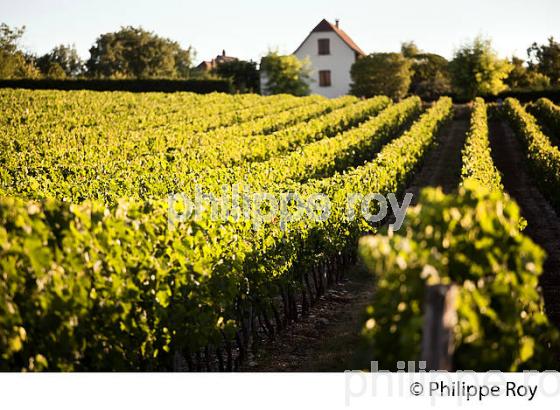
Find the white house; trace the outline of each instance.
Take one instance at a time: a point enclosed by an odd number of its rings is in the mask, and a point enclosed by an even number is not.
[[[300,60],[307,59],[311,64],[311,76],[310,89],[312,94],[318,94],[326,97],[333,98],[348,94],[351,82],[350,71],[352,65],[357,58],[366,55],[339,26],[338,19],[334,25],[323,19],[309,34],[293,54]],[[266,74],[261,71],[261,91],[266,92]]]
[[[311,62],[311,79],[310,88],[312,94],[317,94],[332,98],[348,94],[351,82],[350,69],[355,60],[365,54],[339,26],[338,19],[334,25],[323,19],[309,34],[293,54],[302,60],[306,58]]]

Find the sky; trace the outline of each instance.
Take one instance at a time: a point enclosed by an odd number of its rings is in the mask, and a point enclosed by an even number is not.
[[[167,0],[151,0],[0,0],[0,21],[12,26],[26,26],[26,33],[21,43],[25,49],[36,54],[44,54],[58,44],[75,44],[80,55],[84,58],[89,57],[89,49],[100,34],[116,30],[125,25],[139,26],[179,42],[184,47],[192,46],[196,52],[195,62],[211,59],[225,49],[228,55],[244,59],[258,60],[272,48],[284,53],[292,53],[322,18],[332,21],[340,18],[340,25],[365,52],[399,51],[401,42],[413,40],[421,50],[437,53],[449,59],[459,46],[479,35],[492,39],[494,48],[503,57],[514,55],[525,58],[527,49],[533,42],[544,43],[551,35],[560,41],[560,0],[554,0],[300,0],[267,1],[263,0],[200,0],[193,1]]]

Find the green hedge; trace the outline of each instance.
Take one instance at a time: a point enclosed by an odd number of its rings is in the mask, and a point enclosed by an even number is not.
[[[509,97],[514,98],[518,100],[523,103],[531,102],[540,98],[547,98],[552,101],[557,103],[560,102],[560,88],[550,88],[552,89],[539,90],[535,90],[517,89],[505,91],[501,93],[496,96],[484,96],[486,101],[494,101],[498,99],[505,99]]]
[[[228,80],[184,80],[162,79],[70,79],[66,80],[58,79],[17,79],[7,80],[0,80],[0,88],[48,89],[63,90],[79,90],[112,91],[147,92],[180,92],[178,91],[201,93],[222,92],[227,93],[231,92],[231,82]]]

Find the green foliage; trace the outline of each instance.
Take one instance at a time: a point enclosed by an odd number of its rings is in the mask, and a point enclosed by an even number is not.
[[[12,28],[2,22],[0,25],[0,79],[27,78],[35,78],[39,76],[40,72],[35,66],[32,58],[21,50],[18,43],[25,31],[25,27],[17,28]]]
[[[492,162],[489,145],[486,108],[483,99],[475,99],[470,126],[463,155],[463,184],[458,195],[444,195],[440,189],[426,189],[421,193],[420,205],[409,211],[405,220],[405,232],[397,235],[390,233],[361,239],[360,254],[379,281],[373,304],[367,308],[363,330],[364,343],[363,360],[379,360],[382,368],[393,369],[398,360],[419,360],[422,332],[423,299],[426,285],[455,283],[459,285],[458,322],[455,328],[455,346],[454,363],[457,369],[484,370],[496,369],[510,371],[526,369],[551,369],[556,367],[555,358],[560,340],[557,330],[549,323],[544,311],[542,298],[537,289],[539,275],[542,271],[544,252],[520,232],[523,226],[519,208],[502,190],[500,176]]]
[[[550,140],[540,129],[535,118],[525,110],[517,100],[508,97],[504,102],[503,109],[507,118],[512,125],[520,139],[528,160],[528,164],[535,174],[535,178],[542,191],[557,209],[560,209],[560,151],[557,146],[552,145]]]
[[[264,89],[260,91],[267,94],[279,94],[283,93],[290,94],[297,96],[303,96],[309,94],[310,70],[308,61],[301,61],[294,55],[280,55],[274,51],[269,53],[261,59],[260,69],[265,81],[263,83]]]
[[[349,96],[331,100],[318,96],[300,98],[284,95],[264,97],[253,95],[226,96],[222,94],[199,96],[192,94],[155,95],[151,97],[115,92],[108,101],[105,94],[87,92],[71,93],[49,92],[34,93],[20,90],[6,90],[0,93],[0,103],[5,111],[6,135],[13,135],[6,141],[6,150],[0,152],[5,164],[0,170],[0,186],[4,192],[32,198],[56,197],[74,202],[89,198],[98,198],[113,204],[119,197],[156,198],[191,187],[191,182],[211,180],[209,168],[221,167],[226,171],[234,165],[257,160],[265,160],[277,154],[293,151],[302,144],[333,136],[366,120],[390,104],[387,97],[361,101]],[[46,102],[67,107],[68,116],[59,116],[57,109],[27,113],[26,104],[48,104]],[[75,116],[70,112],[88,112],[83,117]],[[57,134],[56,141],[40,136]],[[21,149],[29,153],[24,157],[16,155]],[[45,122],[37,118],[50,119]]]
[[[424,53],[419,53],[414,55],[412,69],[414,73],[411,81],[410,92],[419,96],[424,99],[432,100],[444,95],[451,93],[451,81],[448,67],[449,63],[445,58],[436,54]]]
[[[540,98],[540,99],[532,103],[527,106],[527,110],[537,118],[541,122],[552,132],[559,136],[560,136],[560,107],[548,99],[544,98]]]
[[[7,88],[37,90],[54,90],[77,91],[83,90],[129,92],[137,93],[146,92],[174,93],[177,92],[192,92],[201,94],[216,93],[231,93],[232,89],[230,80],[218,79],[197,79],[193,78],[185,79],[112,79],[71,78],[64,77],[63,79],[41,78],[0,79],[0,88]]]
[[[251,175],[255,174],[257,179],[279,174],[296,179],[307,176],[311,169],[306,169],[299,175],[297,171],[306,163],[294,159],[301,155],[302,146],[313,146],[313,143],[332,138],[345,136],[350,128],[362,124],[391,103],[385,96],[355,103],[354,97],[344,97],[340,99],[318,105],[284,112],[278,116],[272,133],[258,133],[244,137],[236,134],[236,127],[229,127],[232,131],[224,132],[223,136],[232,135],[219,145],[214,144],[212,150],[204,149],[206,160],[196,168],[197,181],[219,181],[235,183],[241,180],[253,179]],[[275,161],[289,160],[299,163],[295,168],[288,167],[274,168]],[[207,167],[224,165],[210,172]],[[264,123],[269,126],[271,118],[266,118]],[[302,115],[298,116],[296,111],[301,111]],[[284,127],[280,127],[283,123],[290,126]],[[259,173],[257,169],[265,171]],[[230,167],[236,165],[235,169]]]
[[[256,186],[255,176],[264,176],[268,180],[280,180],[284,179],[301,182],[313,178],[322,178],[344,170],[356,164],[362,163],[372,158],[379,149],[393,138],[416,118],[422,110],[421,100],[417,97],[412,97],[385,109],[375,116],[362,123],[357,127],[345,131],[332,138],[326,138],[303,146],[291,154],[276,157],[264,162],[252,163],[250,169],[244,166],[241,173],[233,172],[238,180],[242,178],[250,182],[252,186]]]
[[[421,102],[419,98],[413,97],[383,110],[379,114],[368,119],[356,127],[344,131],[330,138],[325,138],[304,145],[292,152],[285,155],[275,156],[264,162],[254,162],[242,163],[235,167],[221,167],[206,171],[204,180],[197,179],[198,184],[205,180],[204,186],[207,191],[223,185],[233,184],[243,181],[253,188],[269,192],[275,188],[275,184],[283,181],[284,188],[295,183],[304,183],[316,178],[326,178],[370,159],[380,150],[382,146],[394,138],[421,113]],[[384,108],[390,103],[387,97],[376,97]],[[194,186],[188,186],[187,191],[194,191]]]
[[[46,73],[45,74],[46,77],[52,79],[63,79],[66,77],[66,73],[63,68],[59,64],[55,62],[50,64]]]
[[[485,101],[481,98],[476,98],[473,104],[470,125],[462,155],[462,162],[463,164],[461,173],[463,180],[468,179],[474,179],[482,186],[484,186],[491,190],[502,191],[503,187],[501,183],[501,175],[493,163],[488,135],[487,112]]]
[[[255,309],[269,309],[269,300],[279,296],[280,289],[296,289],[301,285],[301,274],[317,261],[354,249],[356,238],[371,227],[360,221],[347,221],[344,211],[344,196],[368,186],[379,192],[390,192],[404,185],[433,141],[436,132],[451,114],[451,101],[446,99],[435,104],[403,135],[382,148],[375,160],[348,173],[332,175],[335,171],[358,164],[367,152],[378,148],[418,112],[420,101],[414,97],[381,113],[378,120],[368,117],[390,103],[386,97],[351,105],[361,107],[364,129],[348,131],[349,146],[341,136],[329,144],[329,155],[340,153],[345,162],[338,168],[325,167],[320,157],[326,153],[318,144],[306,150],[301,170],[310,176],[322,174],[328,178],[301,183],[262,171],[261,185],[271,192],[294,190],[304,195],[323,191],[332,198],[338,211],[326,221],[296,221],[285,231],[274,221],[266,222],[255,232],[249,222],[212,221],[209,207],[204,207],[199,218],[179,223],[174,230],[167,229],[167,200],[119,200],[109,208],[100,202],[87,200],[80,205],[69,205],[67,195],[58,189],[66,184],[72,197],[94,194],[95,179],[64,162],[56,180],[45,184],[43,172],[51,168],[40,161],[48,155],[28,159],[28,174],[15,176],[11,167],[2,177],[3,184],[13,177],[28,184],[30,197],[55,196],[66,198],[65,202],[46,200],[40,203],[5,197],[0,200],[0,342],[1,366],[6,369],[52,370],[105,369],[168,369],[175,351],[195,352],[208,345],[232,339],[249,303]],[[90,109],[86,124],[54,122],[66,139],[58,138],[52,142],[64,151],[60,157],[71,159],[75,152],[81,157],[104,146],[100,141],[66,145],[74,129],[86,130],[95,121],[114,125],[120,108],[132,115],[118,117],[137,119],[132,113],[135,109],[145,112],[142,101],[130,101],[131,95],[121,96],[128,103],[120,107],[117,95],[115,100],[100,98],[97,110]],[[168,175],[182,175],[166,169],[153,169],[153,164],[164,162],[169,166],[182,156],[166,149],[151,162],[143,162],[142,174],[113,174],[107,186],[96,186],[100,192],[114,191],[122,193],[130,183],[139,179],[145,182]],[[272,106],[292,97],[223,96],[160,95],[166,113],[174,113],[172,101],[181,106],[206,106],[195,101],[201,98],[216,102],[227,99],[212,110],[226,112],[229,104],[259,104],[270,99]],[[44,118],[24,117],[25,112],[3,118],[2,128],[53,119],[58,112],[43,112]],[[157,152],[160,142],[143,128],[139,138],[125,138],[130,147],[145,144]],[[105,153],[103,162],[93,166],[97,175],[120,173],[119,168]],[[153,125],[176,123],[154,109],[149,120]],[[10,142],[8,159],[11,164],[23,147],[15,138]],[[122,157],[128,157],[126,146],[114,149]],[[86,170],[90,165],[86,159],[74,163]],[[359,124],[349,115],[341,124]],[[83,102],[86,93],[79,93],[74,104]],[[349,148],[362,151],[362,155],[350,155]],[[288,168],[294,163],[287,161],[276,164]],[[206,181],[212,193],[220,188]],[[35,145],[42,137],[35,129]],[[207,118],[207,113],[200,111],[200,118]],[[36,147],[39,153],[48,145]],[[129,161],[121,165],[128,171]],[[49,92],[49,101],[56,101]],[[66,110],[72,101],[65,101]],[[155,95],[149,101],[158,101]]]
[[[419,360],[422,335],[424,293],[426,285],[455,283],[459,288],[457,306],[458,322],[455,328],[455,344],[454,365],[459,369],[517,371],[525,369],[554,369],[557,365],[551,346],[558,347],[559,333],[548,321],[543,308],[543,300],[538,290],[538,277],[541,273],[544,252],[519,230],[520,210],[514,202],[499,191],[490,192],[473,180],[468,180],[460,189],[458,195],[444,195],[440,188],[428,188],[423,191],[418,206],[408,210],[403,232],[366,237],[361,240],[359,250],[361,257],[377,278],[378,284],[374,300],[367,310],[363,330],[368,360],[378,360],[382,369],[394,369],[398,360]]]
[[[219,77],[224,78],[231,79],[236,91],[241,92],[259,92],[260,83],[259,85],[260,79],[256,63],[251,61],[235,60],[233,61],[228,61],[220,63],[216,68],[215,71]]]
[[[527,74],[527,83],[526,87],[533,89],[544,89],[548,88],[551,84],[550,78],[542,73],[537,72],[530,70]]]
[[[207,154],[218,159],[214,162],[239,164],[244,162],[265,160],[280,154],[295,150],[304,144],[323,139],[333,137],[342,132],[365,121],[387,106],[389,102],[386,98],[380,97],[356,102],[355,97],[346,96],[329,103],[320,104],[325,109],[317,111],[318,106],[314,107],[302,107],[300,111],[309,113],[302,118],[296,116],[297,121],[291,125],[294,118],[294,112],[283,112],[278,115],[286,118],[290,127],[274,130],[273,134],[258,133],[245,139],[233,138]],[[310,99],[318,96],[305,97]],[[309,115],[310,110],[315,114]],[[309,121],[301,121],[305,118]],[[268,122],[270,118],[263,121]]]
[[[553,85],[560,85],[560,43],[556,42],[552,36],[548,40],[548,44],[538,45],[537,43],[533,43],[531,47],[527,51],[529,59],[529,66],[550,79]]]
[[[461,97],[471,99],[479,95],[486,94],[495,95],[507,89],[504,81],[512,69],[511,64],[506,60],[500,59],[492,48],[491,41],[477,37],[472,43],[466,44],[456,51],[453,59],[449,65],[453,86],[457,94]]]
[[[193,53],[192,49],[182,49],[178,43],[169,39],[160,37],[151,32],[129,26],[123,27],[116,32],[102,34],[90,49],[90,57],[86,63],[88,75],[97,78],[188,78]]]
[[[187,349],[200,347],[201,343],[208,343],[233,326],[219,313],[232,307],[234,283],[242,278],[227,278],[233,267],[227,263],[214,267],[211,277],[204,257],[194,258],[210,249],[221,252],[224,259],[232,249],[242,249],[234,245],[236,238],[216,227],[192,223],[189,229],[171,232],[167,228],[167,210],[164,202],[131,203],[123,201],[111,212],[101,204],[87,202],[79,206],[49,201],[42,203],[25,203],[18,199],[2,198],[0,202],[0,313],[0,356],[0,368],[4,370],[155,369],[170,367],[170,352],[179,347]]]
[[[0,49],[5,52],[10,53],[15,53],[18,49],[18,43],[21,38],[25,32],[25,26],[18,28],[12,28],[4,23],[0,23]]]
[[[374,53],[367,56],[360,58],[352,65],[351,72],[352,83],[351,86],[351,94],[362,97],[371,97],[375,95],[386,95],[394,99],[402,99],[407,93],[411,82],[412,72],[410,59],[405,58],[401,53]]]
[[[406,58],[413,58],[422,52],[420,50],[417,46],[414,41],[409,41],[407,42],[402,42],[401,45],[401,54]]]
[[[75,47],[76,46],[71,46],[59,45],[51,50],[50,52],[36,59],[36,63],[43,74],[50,78],[76,77],[84,73],[84,63],[79,56]]]
[[[503,100],[509,97],[514,98],[525,104],[535,101],[540,98],[547,98],[553,101],[560,101],[560,88],[548,88],[542,90],[522,89],[510,90],[500,93],[497,97]]]
[[[550,78],[545,75],[540,73],[533,68],[529,69],[524,66],[524,61],[516,57],[512,57],[511,61],[512,69],[505,82],[510,88],[517,88],[544,89],[550,86]]]
[[[419,96],[423,99],[428,100],[434,100],[440,97],[451,93],[451,87],[450,76],[448,67],[450,63],[443,57],[436,54],[422,52],[413,41],[401,43],[401,54],[412,62],[412,77],[409,92]]]
[[[373,160],[342,174],[336,174],[332,177],[318,180],[307,184],[310,193],[322,192],[330,196],[332,205],[330,218],[323,224],[301,227],[300,230],[309,231],[314,239],[312,249],[319,249],[331,253],[350,252],[354,253],[356,241],[365,233],[373,230],[372,226],[361,218],[349,220],[347,214],[347,197],[349,193],[364,192],[375,192],[383,195],[402,192],[411,177],[421,164],[425,155],[433,145],[439,130],[452,117],[452,103],[450,98],[443,97],[439,100],[418,119],[404,134],[385,145]],[[360,204],[356,204],[354,211],[359,212],[357,208]],[[317,255],[314,255],[312,260],[317,260]]]

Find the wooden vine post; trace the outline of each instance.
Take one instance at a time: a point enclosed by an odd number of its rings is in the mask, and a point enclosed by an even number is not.
[[[424,310],[424,319],[422,337],[422,341],[421,360],[426,362],[426,370],[444,370],[453,371],[454,327],[457,322],[456,301],[458,290],[455,285],[433,285],[426,287],[425,293]]]

